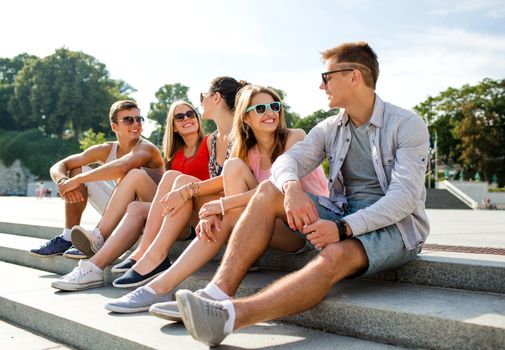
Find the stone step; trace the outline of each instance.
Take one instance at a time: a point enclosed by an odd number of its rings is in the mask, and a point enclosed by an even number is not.
[[[103,307],[106,302],[123,294],[124,290],[107,287],[72,293],[65,293],[54,290],[49,285],[58,276],[39,270],[0,262],[0,274],[10,276],[10,281],[0,285],[0,317],[79,349],[204,349],[208,347],[194,340],[188,334],[183,325],[160,319],[145,313],[126,315],[111,314]],[[284,322],[269,322],[255,325],[231,335],[225,339],[223,348],[264,348],[301,349],[313,348],[322,349],[369,349],[373,350],[400,349],[395,346],[331,333]],[[264,284],[277,275],[273,274],[262,279],[246,278],[244,292]],[[204,271],[205,276],[210,276],[211,271]]]
[[[39,335],[16,325],[0,320],[0,343],[3,349],[9,349],[38,350],[42,349],[61,350],[66,350],[71,348]]]
[[[500,293],[505,293],[505,256],[484,254],[451,253],[445,252],[422,252],[416,261],[392,270],[384,272],[372,277],[373,279],[442,287]],[[60,256],[43,258],[29,254],[28,250],[39,246],[45,242],[47,238],[36,238],[14,234],[0,233],[0,260],[61,274],[67,273],[78,263]],[[318,253],[313,251],[301,254],[287,254],[270,250],[259,260],[259,265],[264,268],[291,271],[300,269]],[[170,253],[173,259],[180,255],[190,242],[176,242]],[[37,231],[35,226],[26,225],[21,229],[14,227],[10,231],[26,233],[47,231],[47,227]],[[105,272],[106,281],[110,282],[115,276],[110,276],[110,267]],[[214,259],[219,261],[222,252]]]

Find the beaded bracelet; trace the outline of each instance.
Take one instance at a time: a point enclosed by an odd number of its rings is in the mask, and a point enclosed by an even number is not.
[[[225,214],[224,201],[224,197],[220,197],[219,202],[220,203],[221,215],[224,216]]]

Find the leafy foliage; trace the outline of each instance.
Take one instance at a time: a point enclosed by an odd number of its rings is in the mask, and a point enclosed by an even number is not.
[[[0,129],[0,158],[6,166],[10,166],[16,159],[20,159],[23,165],[27,167],[34,175],[44,178],[48,177],[48,170],[56,161],[65,157],[70,154],[79,152],[78,144],[70,140],[65,140],[52,136],[48,136],[36,128],[23,131],[8,131]]]
[[[115,81],[109,78],[109,74],[105,66],[92,56],[82,53],[62,48],[56,50],[54,54],[41,59],[29,59],[18,73],[14,82],[14,94],[10,99],[8,109],[16,122],[21,128],[38,128],[49,135],[62,136],[67,129],[72,130],[71,135],[76,143],[79,133],[89,128],[106,133],[111,134],[108,117],[108,111],[112,103],[119,98],[125,98],[134,90],[129,85],[122,81]]]
[[[438,140],[438,153],[443,162],[456,162],[462,164],[468,177],[480,170],[486,181],[491,181],[493,174],[497,174],[500,182],[505,182],[505,80],[485,79],[476,85],[463,85],[460,89],[450,88],[444,91],[437,96],[429,98],[413,108],[426,119],[432,138],[437,134]]]
[[[80,149],[84,151],[85,150],[90,147],[94,145],[102,144],[102,143],[106,142],[106,138],[104,133],[100,132],[96,133],[91,128],[84,132],[80,135],[79,140]]]
[[[167,114],[170,106],[174,101],[178,100],[182,100],[192,103],[189,99],[187,94],[190,88],[186,86],[179,83],[173,84],[166,84],[159,89],[155,94],[157,101],[150,104],[150,110],[148,114],[148,118],[156,121],[159,126],[164,129]]]

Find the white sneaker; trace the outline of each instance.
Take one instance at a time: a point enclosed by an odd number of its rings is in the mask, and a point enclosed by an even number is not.
[[[71,236],[72,242],[75,247],[82,252],[88,257],[93,256],[104,244],[104,239],[102,235],[96,230],[89,231],[85,229],[78,225],[77,225],[72,228],[71,232]]]
[[[77,291],[103,286],[104,282],[104,274],[101,270],[88,260],[81,260],[75,268],[69,273],[63,276],[51,284],[52,288],[68,291]]]

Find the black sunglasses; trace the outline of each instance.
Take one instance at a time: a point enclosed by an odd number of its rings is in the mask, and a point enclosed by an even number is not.
[[[333,73],[344,72],[349,71],[353,71],[354,69],[349,68],[347,69],[342,69],[321,73],[323,83],[325,86],[328,82],[328,75],[332,74]]]
[[[134,121],[142,125],[144,122],[144,117],[140,116],[134,116],[136,117],[130,116],[126,116],[121,119],[117,120],[123,122],[125,126],[129,126],[133,124],[134,122]]]
[[[189,110],[185,113],[179,113],[174,115],[174,119],[177,121],[182,122],[185,118],[190,119],[192,119],[196,117],[196,115],[195,111],[191,110]]]

